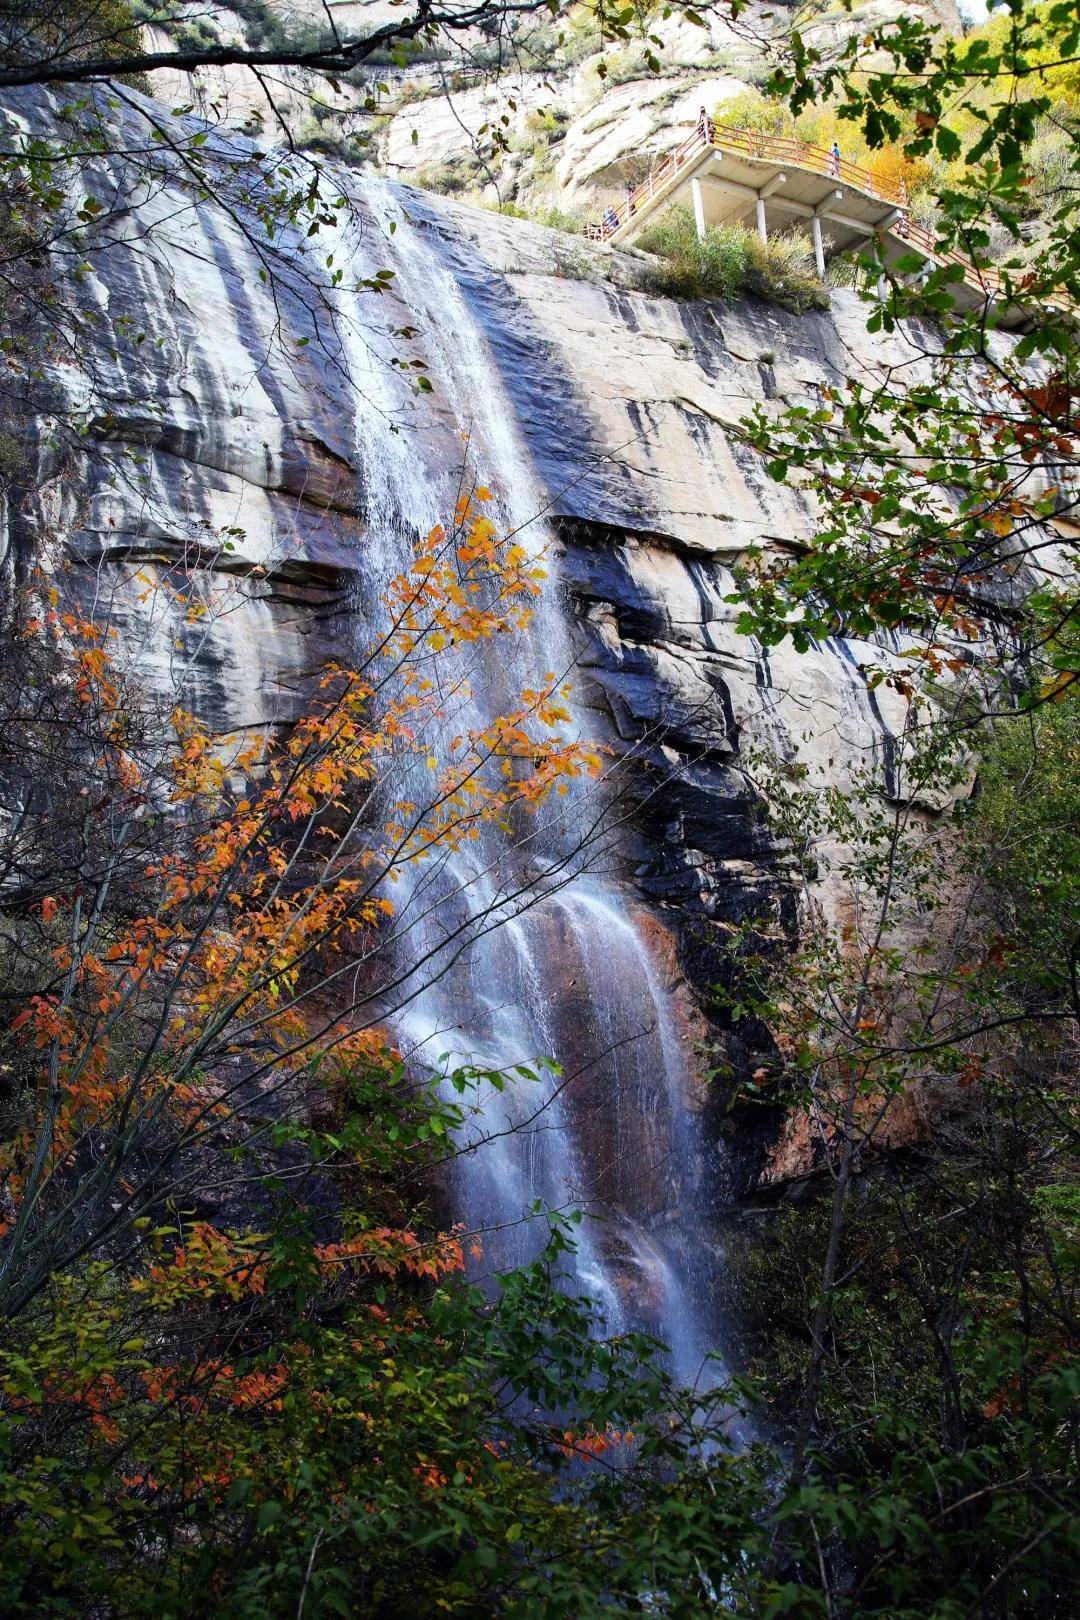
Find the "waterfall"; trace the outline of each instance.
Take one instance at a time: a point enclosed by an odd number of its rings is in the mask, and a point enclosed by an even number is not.
[[[456,1173],[460,1220],[483,1231],[484,1268],[517,1264],[534,1256],[547,1229],[542,1212],[576,1207],[586,1211],[570,1261],[572,1286],[595,1301],[607,1332],[644,1327],[671,1346],[673,1372],[687,1384],[697,1381],[713,1338],[707,1299],[697,1298],[686,1233],[677,1234],[675,1215],[688,1212],[690,1169],[701,1157],[686,1100],[688,1074],[671,1003],[623,892],[578,852],[580,827],[564,824],[596,815],[595,795],[578,794],[542,816],[532,845],[509,849],[498,831],[423,868],[395,890],[399,935],[405,931],[403,985],[390,1021],[409,1061],[435,1066],[445,1053],[494,1071],[531,1065],[538,1078],[481,1088]],[[494,494],[488,515],[545,565],[548,576],[529,628],[512,643],[481,646],[467,696],[450,680],[447,698],[457,729],[483,722],[502,692],[538,684],[544,672],[573,670],[573,633],[559,586],[553,534],[543,517],[547,496],[538,484],[480,323],[435,233],[409,221],[410,194],[390,183],[370,180],[357,185],[328,245],[344,278],[335,297],[341,360],[351,380],[367,535],[370,612],[383,584],[409,563],[413,541],[453,513],[462,457]],[[394,363],[404,326],[414,328],[433,392],[416,398],[410,373]],[[348,290],[385,268],[394,272],[390,290],[378,295]],[[591,735],[572,699],[572,730],[582,738]],[[528,904],[520,898],[523,868],[532,874]],[[470,936],[469,950],[458,959],[456,943]],[[557,1072],[535,1064],[553,1058]]]

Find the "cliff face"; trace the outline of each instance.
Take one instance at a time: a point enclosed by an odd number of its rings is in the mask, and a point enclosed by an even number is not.
[[[415,197],[410,206],[481,314],[492,357],[550,497],[566,549],[561,567],[585,635],[583,662],[593,699],[620,739],[670,780],[648,805],[649,849],[636,879],[648,896],[722,919],[738,913],[772,867],[772,856],[737,761],[750,745],[764,742],[839,783],[852,767],[876,758],[886,788],[891,724],[901,725],[901,704],[889,691],[868,692],[859,669],[870,650],[845,641],[799,655],[784,647],[767,651],[735,630],[731,566],[749,545],[801,546],[813,540],[815,513],[797,490],[775,484],[731,430],[759,402],[804,402],[857,369],[864,376],[897,360],[905,344],[868,337],[865,308],[853,294],[835,294],[830,314],[799,317],[753,302],[688,304],[648,297],[601,279],[600,261],[581,257],[574,277],[560,263],[561,239],[539,228]],[[650,753],[650,731],[663,726],[663,748]],[[632,275],[632,265],[614,265],[614,279]]]
[[[553,22],[542,16],[522,22],[495,85],[478,72],[486,57],[465,41],[454,58],[437,70],[420,64],[403,76],[386,103],[391,118],[374,143],[376,162],[389,175],[408,180],[418,176],[447,190],[475,189],[487,200],[524,206],[598,209],[642,178],[650,165],[694,130],[702,105],[711,109],[766,81],[796,20],[806,43],[827,61],[853,36],[860,37],[900,16],[915,16],[955,34],[961,27],[952,0],[920,0],[916,4],[874,0],[845,9],[796,7],[751,0],[736,19],[724,4],[699,8],[695,23],[680,13],[650,16],[648,41],[603,39],[591,13],[584,9]],[[508,133],[508,151],[493,145],[488,131],[500,126]]]
[[[906,340],[870,339],[858,299],[837,293],[829,315],[792,316],[756,303],[682,305],[633,291],[633,256],[607,256],[555,233],[375,181],[350,189],[354,267],[394,269],[393,291],[362,294],[357,308],[374,335],[415,325],[411,354],[452,360],[454,382],[415,397],[401,388],[359,415],[356,401],[378,387],[376,372],[357,378],[357,346],[344,341],[334,298],[320,295],[287,245],[267,281],[258,237],[228,197],[195,198],[181,177],[165,174],[107,219],[76,297],[80,308],[103,316],[99,328],[82,322],[77,348],[51,343],[31,433],[37,463],[7,504],[7,566],[65,568],[86,597],[107,605],[149,684],[168,690],[182,682],[186,699],[220,731],[285,723],[296,713],[309,676],[360,632],[374,526],[364,468],[383,429],[432,480],[458,464],[462,431],[475,431],[474,456],[520,460],[478,469],[491,482],[535,479],[559,544],[552,585],[571,601],[579,641],[576,683],[595,731],[629,754],[636,813],[618,865],[621,884],[657,920],[657,969],[676,993],[687,1041],[702,1032],[684,977],[707,989],[725,926],[757,910],[784,911],[776,856],[741,762],[758,739],[833,783],[870,758],[889,782],[892,694],[866,690],[860,646],[837,642],[800,657],[782,648],[768,653],[735,631],[730,565],[748,544],[801,545],[813,537],[814,513],[798,493],[774,484],[730,430],[760,400],[805,400],[857,369],[864,377],[897,357]],[[107,197],[111,171],[103,162],[94,183]],[[503,419],[514,429],[505,446],[490,424]],[[18,110],[29,118],[42,111],[29,97]],[[679,939],[681,968],[665,938]]]
[[[340,83],[296,67],[276,70],[272,90],[245,68],[230,67],[155,74],[155,92],[166,104],[193,103],[213,122],[279,143],[286,137],[297,146],[366,160],[389,177],[532,211],[600,208],[693,130],[701,106],[715,107],[766,80],[796,20],[807,45],[828,59],[848,41],[893,20],[913,14],[954,34],[961,30],[954,0],[864,0],[845,9],[749,0],[735,19],[726,3],[698,7],[694,23],[681,13],[646,12],[648,37],[611,38],[592,9],[583,5],[551,18],[546,11],[507,18],[495,31],[467,31],[409,43],[398,61],[384,54]],[[257,0],[256,4],[199,6],[196,17],[180,5],[170,25],[145,30],[155,50],[191,40],[193,25],[204,42],[263,44],[269,25],[314,38],[331,14],[313,0]],[[400,16],[386,0],[334,0],[331,17],[343,35],[359,37]]]

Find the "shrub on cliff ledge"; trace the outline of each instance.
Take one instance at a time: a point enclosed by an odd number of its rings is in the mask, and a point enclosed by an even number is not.
[[[748,293],[776,303],[795,313],[828,309],[828,293],[817,278],[805,241],[794,235],[776,236],[765,243],[754,233],[736,225],[710,228],[699,241],[692,212],[686,205],[673,205],[639,237],[639,246],[661,261],[643,274],[644,289],[682,299],[741,296]]]

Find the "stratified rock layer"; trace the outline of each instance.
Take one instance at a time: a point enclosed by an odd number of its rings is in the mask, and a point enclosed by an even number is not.
[[[775,852],[743,768],[748,746],[759,739],[833,783],[869,760],[890,792],[892,695],[868,692],[860,667],[868,651],[850,643],[768,653],[736,631],[730,566],[749,544],[804,545],[814,537],[814,513],[798,492],[776,484],[731,430],[757,402],[805,400],[855,370],[866,377],[904,352],[904,339],[869,339],[858,299],[838,293],[829,314],[795,317],[755,302],[680,304],[632,291],[634,261],[536,227],[373,181],[351,203],[370,264],[394,265],[394,239],[376,228],[394,210],[421,242],[437,308],[440,278],[456,282],[484,336],[471,385],[514,415],[564,548],[556,573],[580,625],[579,683],[599,733],[625,755],[634,813],[619,873],[681,939],[683,967],[701,990],[720,972],[716,950],[734,923],[762,913],[775,925],[785,911]],[[219,731],[288,723],[317,668],[361,636],[367,529],[352,376],[318,250],[303,264],[300,239],[279,245],[270,273],[257,227],[229,197],[230,173],[253,153],[222,144],[222,196],[207,202],[167,168],[100,231],[74,300],[104,317],[97,328],[81,323],[78,354],[54,344],[35,424],[36,474],[8,505],[8,565],[68,568],[85,596],[108,604],[148,683],[183,695]],[[395,423],[422,464],[445,471],[461,453],[460,421],[436,393],[413,400]],[[424,355],[424,323],[391,292],[371,295],[373,319],[420,327],[406,353]],[[104,161],[91,182],[106,203],[115,179]],[[29,95],[16,108],[27,119],[50,114]]]

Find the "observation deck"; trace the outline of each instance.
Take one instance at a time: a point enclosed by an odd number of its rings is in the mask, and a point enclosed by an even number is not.
[[[818,274],[824,279],[827,259],[880,233],[888,263],[914,251],[932,268],[947,263],[959,264],[963,278],[951,287],[955,302],[970,307],[999,299],[1002,277],[957,253],[938,251],[934,232],[911,219],[906,186],[892,184],[830,151],[796,138],[754,131],[705,120],[678,146],[668,153],[618,207],[608,207],[601,222],[585,227],[589,239],[627,246],[672,202],[690,201],[700,239],[710,227],[725,224],[755,225],[763,242],[771,232],[795,226],[809,227]],[[1013,304],[996,311],[999,326],[1021,326],[1030,322],[1030,313]]]

